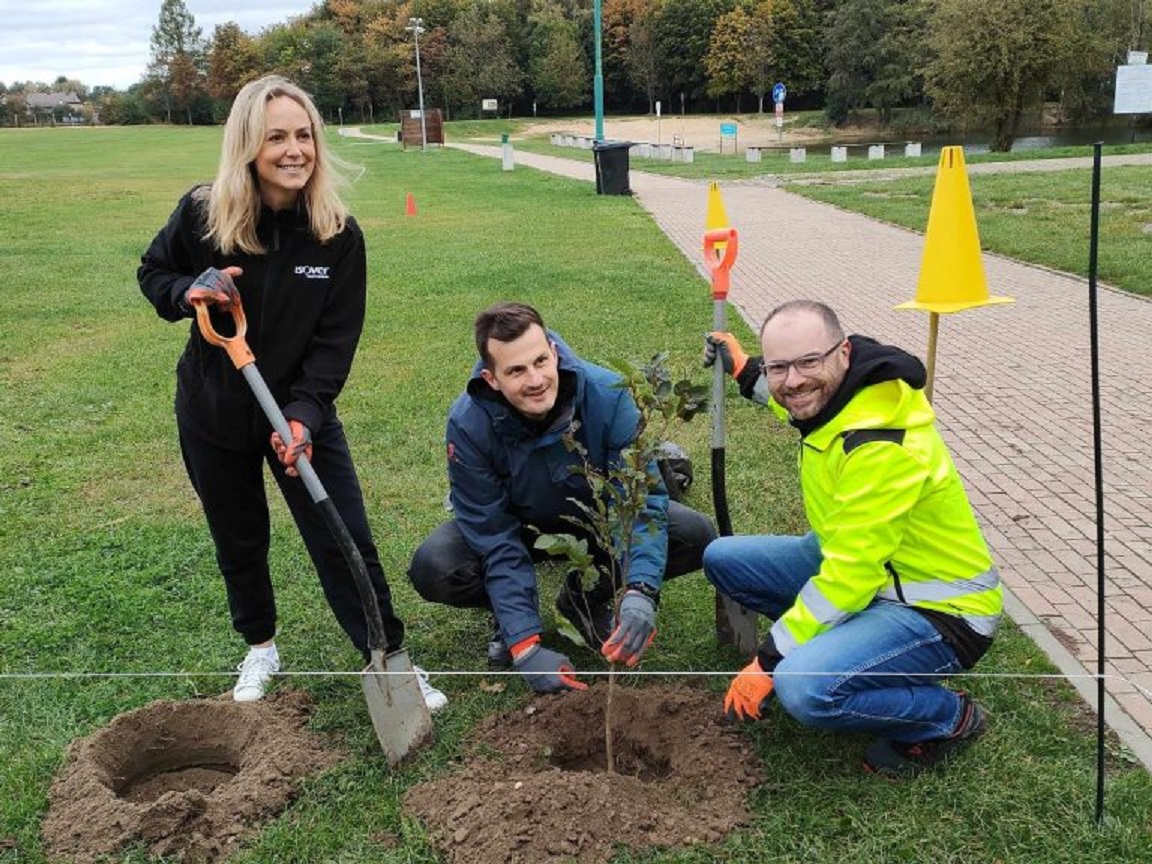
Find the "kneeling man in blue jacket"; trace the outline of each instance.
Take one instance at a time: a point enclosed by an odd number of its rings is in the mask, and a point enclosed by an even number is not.
[[[570,470],[581,458],[566,448],[563,436],[573,429],[591,465],[606,473],[634,439],[639,413],[628,391],[617,386],[618,374],[580,359],[529,305],[500,302],[477,315],[474,334],[480,357],[465,390],[451,408],[447,424],[447,459],[453,519],[437,528],[416,551],[408,571],[412,584],[424,599],[458,607],[488,609],[496,627],[488,647],[488,665],[500,669],[514,665],[537,693],[583,688],[568,657],[540,645],[541,623],[535,563],[546,556],[534,548],[535,532],[582,535],[578,527],[564,517],[583,515],[574,501],[593,503],[588,479]],[[672,500],[661,482],[650,490],[632,545],[627,584],[616,615],[613,602],[616,591],[607,575],[590,591],[583,588],[576,573],[567,578],[556,599],[556,610],[574,626],[584,644],[613,661],[634,665],[653,639],[662,580],[700,569],[704,549],[717,534],[709,518]],[[602,566],[612,551],[597,548],[593,536],[583,535]]]

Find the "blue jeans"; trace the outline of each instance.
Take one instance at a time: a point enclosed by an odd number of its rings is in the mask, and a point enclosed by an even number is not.
[[[884,738],[911,743],[950,735],[958,724],[963,705],[958,695],[939,684],[940,679],[962,668],[954,650],[927,619],[909,607],[879,599],[860,612],[791,651],[779,664],[774,672],[775,693],[782,707],[800,723],[818,728],[872,733]],[[788,610],[807,581],[818,572],[823,557],[814,533],[799,536],[746,536],[717,538],[704,552],[704,573],[717,589],[741,604],[774,620]]]

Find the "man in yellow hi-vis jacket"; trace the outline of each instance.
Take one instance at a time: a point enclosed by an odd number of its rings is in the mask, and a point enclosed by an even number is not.
[[[886,776],[911,776],[946,759],[984,732],[985,712],[969,695],[943,687],[939,679],[974,665],[992,643],[1002,611],[1002,592],[998,575],[950,455],[935,426],[935,414],[924,393],[925,373],[921,361],[902,350],[856,335],[846,338],[835,313],[822,303],[791,300],[770,313],[761,330],[763,358],[748,358],[730,333],[711,333],[706,342],[705,363],[722,362],[747,397],[763,402],[801,432],[799,462],[804,505],[812,531],[802,536],[747,536],[718,538],[705,550],[704,572],[720,591],[775,621],[753,660],[735,677],[724,704],[734,717],[758,719],[771,694],[799,722],[819,728],[865,732],[878,736],[865,753],[865,768]]]

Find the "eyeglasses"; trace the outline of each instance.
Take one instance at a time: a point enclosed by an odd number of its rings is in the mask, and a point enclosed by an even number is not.
[[[790,361],[766,361],[761,363],[761,373],[767,378],[780,380],[787,377],[790,368],[795,368],[798,373],[804,376],[810,376],[819,372],[823,368],[824,360],[844,344],[842,339],[825,352],[805,355]]]

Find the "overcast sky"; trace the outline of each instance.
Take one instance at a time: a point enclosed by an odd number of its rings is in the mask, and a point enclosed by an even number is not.
[[[60,75],[79,80],[89,88],[105,84],[122,90],[142,79],[150,56],[150,33],[158,21],[161,0],[0,0],[0,82],[10,85],[16,81],[42,81],[50,84]],[[232,20],[253,36],[271,24],[287,22],[291,17],[309,12],[317,0],[184,0],[204,38],[210,38],[216,25]]]

